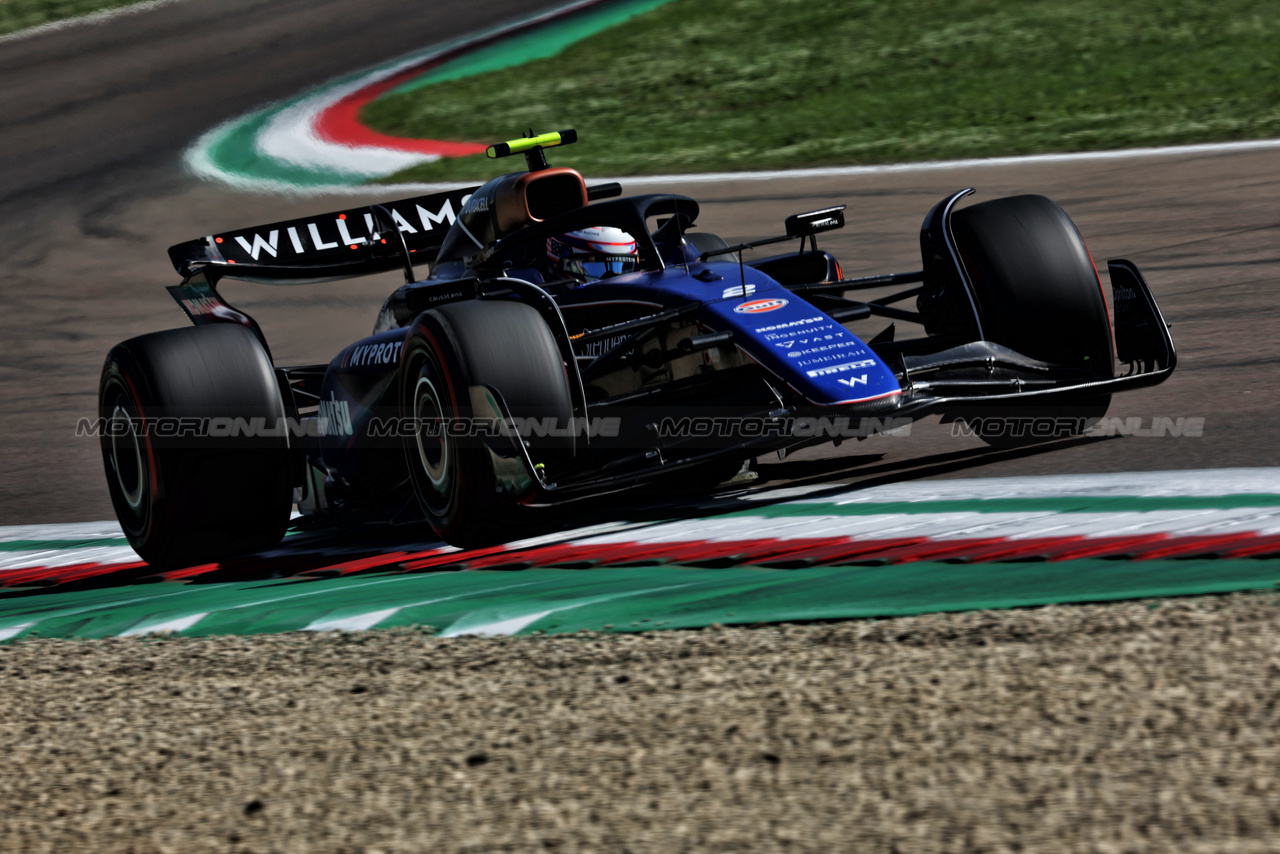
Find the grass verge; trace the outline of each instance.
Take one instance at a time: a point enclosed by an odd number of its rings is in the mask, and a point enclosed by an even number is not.
[[[1280,3],[1232,0],[1211,4],[1182,0],[1156,5],[1125,0],[1007,3],[984,0],[916,0],[815,4],[798,0],[677,0],[546,58],[521,67],[389,94],[368,106],[361,119],[380,131],[408,137],[483,140],[511,138],[530,125],[541,131],[575,126],[584,140],[566,161],[595,174],[633,174],[891,162],[1088,150],[1280,136]],[[480,179],[510,170],[511,163],[472,157],[421,165],[392,176],[388,181]]]
[[[98,12],[136,4],[142,0],[0,0],[0,36],[37,26]]]

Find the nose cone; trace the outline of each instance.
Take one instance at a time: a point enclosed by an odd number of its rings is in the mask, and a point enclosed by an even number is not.
[[[775,284],[771,287],[757,283],[748,296],[734,295],[726,288],[726,298],[704,305],[703,312],[706,322],[718,330],[734,329],[734,343],[812,403],[820,405],[839,405],[884,400],[887,407],[892,407],[892,399],[902,393],[894,374],[862,340],[804,300]]]

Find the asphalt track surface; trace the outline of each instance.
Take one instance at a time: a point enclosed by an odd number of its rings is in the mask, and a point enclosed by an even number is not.
[[[27,641],[1,648],[0,748],[8,759],[0,849],[17,851],[844,850],[855,837],[870,851],[1271,851],[1280,820],[1276,783],[1275,596],[1244,595],[1174,603],[1015,610],[811,626],[548,639],[434,639],[412,632],[183,640]],[[73,437],[76,418],[93,415],[100,361],[114,341],[186,322],[162,288],[176,281],[163,250],[177,240],[351,202],[241,194],[184,177],[179,160],[185,145],[215,123],[326,78],[550,4],[189,0],[145,14],[0,45],[0,431],[0,524],[110,519],[96,443]],[[843,178],[697,185],[706,227],[734,238],[773,234],[787,212],[847,201],[850,227],[824,241],[853,273],[916,268],[918,221],[939,196],[972,183],[987,197],[1034,190],[1058,199],[1077,221],[1098,258],[1128,256],[1145,268],[1182,349],[1179,372],[1165,385],[1116,400],[1113,415],[1207,418],[1203,438],[1086,440],[1028,452],[992,453],[937,426],[761,466],[769,481],[850,481],[1280,465],[1272,396],[1277,386],[1276,304],[1279,152],[1100,163],[990,167]],[[235,286],[228,296],[262,319],[282,363],[319,361],[367,330],[394,278],[294,289]]]
[[[0,462],[0,524],[112,518],[95,440],[74,437],[77,418],[94,416],[98,373],[108,347],[126,337],[186,323],[162,287],[177,281],[164,250],[174,242],[215,231],[350,205],[352,198],[284,197],[239,192],[193,180],[181,171],[181,152],[198,134],[225,119],[339,74],[554,3],[271,2],[190,0],[149,12],[0,45],[0,295],[0,423],[6,451]],[[699,184],[687,192],[703,201],[702,227],[734,239],[773,235],[786,214],[833,203],[849,203],[847,229],[823,240],[850,275],[919,268],[917,229],[925,211],[942,196],[963,186],[978,186],[981,199],[1023,192],[1040,192],[1057,200],[1075,219],[1097,259],[1128,257],[1142,266],[1171,324],[1181,354],[1177,374],[1161,387],[1116,398],[1110,414],[1122,417],[1204,417],[1204,437],[1077,440],[1019,452],[995,452],[930,421],[915,426],[910,437],[880,437],[761,463],[766,482],[883,482],[903,479],[1280,465],[1280,433],[1272,397],[1280,383],[1274,288],[1280,276],[1280,151],[1169,156],[1130,161],[989,166],[858,176]],[[228,284],[227,298],[260,319],[282,364],[325,361],[340,347],[369,332],[377,306],[396,281],[392,276],[300,289]]]

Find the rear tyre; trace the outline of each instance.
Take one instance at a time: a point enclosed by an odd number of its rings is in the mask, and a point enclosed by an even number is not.
[[[417,318],[406,341],[401,372],[401,398],[404,416],[413,419],[416,434],[405,442],[406,460],[420,507],[437,534],[449,544],[468,548],[515,539],[532,519],[521,502],[521,480],[527,480],[522,461],[514,458],[495,458],[480,436],[463,429],[468,419],[491,417],[492,408],[473,406],[473,387],[488,386],[497,390],[515,419],[530,419],[562,429],[572,424],[572,407],[567,375],[556,344],[544,320],[530,305],[512,301],[466,301],[430,309]],[[573,440],[569,436],[534,435],[525,440],[534,459],[548,465],[551,471],[568,456]]]
[[[292,505],[287,428],[278,436],[244,436],[246,425],[260,432],[284,426],[284,409],[270,360],[252,332],[238,325],[216,324],[147,334],[118,344],[109,352],[100,381],[101,447],[111,500],[127,539],[142,559],[155,566],[174,567],[210,562],[270,547],[283,538]]]
[[[1011,348],[1029,357],[1081,371],[1084,376],[1105,379],[1114,376],[1114,349],[1109,315],[1097,269],[1074,223],[1056,203],[1040,195],[1025,195],[994,200],[959,210],[952,216],[952,230],[964,265],[974,288],[985,339]],[[1053,407],[987,407],[960,414],[986,443],[996,447],[1017,447],[1078,434],[1104,415],[1110,403],[1110,395],[1085,396]],[[1049,420],[1060,419],[1050,427]]]

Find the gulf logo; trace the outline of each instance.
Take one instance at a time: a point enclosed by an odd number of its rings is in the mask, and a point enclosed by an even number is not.
[[[772,311],[783,307],[788,304],[788,300],[780,298],[767,298],[745,302],[734,308],[734,313],[754,314],[758,314]]]

